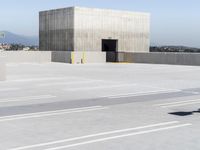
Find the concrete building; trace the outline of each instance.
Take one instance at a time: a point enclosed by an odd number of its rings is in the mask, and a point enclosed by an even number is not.
[[[134,52],[149,52],[150,22],[150,14],[146,13],[131,12],[105,9],[84,8],[80,7],[70,7],[68,8],[58,9],[40,12],[40,16],[39,20],[40,24],[39,28],[40,42],[40,50],[53,51],[59,51],[61,52],[55,53],[55,57],[65,55],[71,55],[69,56],[79,58],[80,56],[82,62],[86,54],[89,57],[97,57],[100,59],[106,57],[105,52],[107,55],[107,61],[119,61],[119,53]]]

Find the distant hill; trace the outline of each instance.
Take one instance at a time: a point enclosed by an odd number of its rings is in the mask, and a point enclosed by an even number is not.
[[[200,48],[189,47],[185,46],[151,46],[150,49],[151,52],[183,52],[196,53],[200,53]]]
[[[0,38],[0,43],[15,44],[31,45],[37,46],[39,42],[39,40],[37,36],[27,36],[19,35],[6,31],[0,31],[0,32],[4,34],[5,36],[4,38]]]

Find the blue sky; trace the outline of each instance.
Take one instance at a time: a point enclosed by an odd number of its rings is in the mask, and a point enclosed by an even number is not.
[[[200,0],[1,0],[0,19],[0,30],[7,30],[18,34],[27,35],[38,35],[38,12],[42,10],[46,10],[54,8],[59,8],[71,6],[83,6],[88,7],[107,8],[124,10],[137,11],[143,11],[151,13],[151,43],[158,45],[182,45],[189,46],[200,47]]]

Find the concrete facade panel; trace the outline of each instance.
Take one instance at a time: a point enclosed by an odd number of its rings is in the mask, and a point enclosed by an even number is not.
[[[74,44],[74,29],[73,31],[74,23],[74,8],[64,8],[66,9],[61,9],[46,11],[40,12],[39,17],[39,35],[40,39],[39,42],[40,48],[41,50],[54,51],[71,51],[75,48],[73,48]]]
[[[150,15],[146,13],[138,13],[122,11],[98,9],[75,7],[74,24],[75,31],[74,39],[75,43],[74,50],[77,51],[87,50],[92,51],[102,51],[102,39],[114,39],[118,40],[118,52],[149,52],[149,33],[150,33],[149,29]]]

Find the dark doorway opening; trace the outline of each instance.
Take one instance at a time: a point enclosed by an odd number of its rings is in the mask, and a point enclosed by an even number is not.
[[[109,62],[117,62],[117,52],[118,44],[118,40],[108,39],[102,39],[102,51],[105,52],[106,52],[106,61]]]
[[[116,52],[117,50],[117,40],[105,39],[103,39],[102,42],[102,51],[109,52]]]

